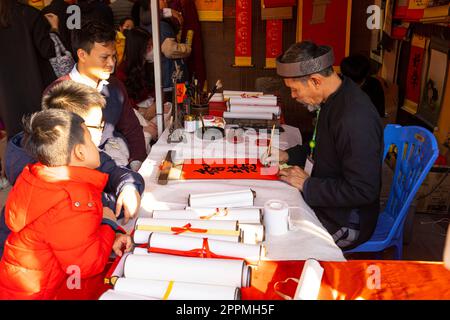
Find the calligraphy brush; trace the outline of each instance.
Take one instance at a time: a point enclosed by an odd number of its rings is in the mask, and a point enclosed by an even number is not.
[[[195,104],[199,104],[200,103],[198,98],[199,98],[198,81],[198,79],[195,79],[194,82],[194,96],[195,94],[194,98]]]
[[[218,80],[217,80],[216,84],[211,91],[211,92],[208,98],[207,99],[206,104],[208,104],[212,97],[213,97],[217,90],[222,88],[222,83],[220,79]]]
[[[272,143],[274,135],[275,130],[275,126],[277,125],[273,124],[271,135],[270,141],[269,144],[267,151],[267,157],[270,157],[271,155]],[[267,166],[267,163],[264,165]]]

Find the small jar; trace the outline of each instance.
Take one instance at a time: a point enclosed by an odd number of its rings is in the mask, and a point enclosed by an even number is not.
[[[196,128],[196,120],[194,116],[189,114],[190,115],[185,115],[184,120],[184,128],[185,132],[191,133],[195,132]]]

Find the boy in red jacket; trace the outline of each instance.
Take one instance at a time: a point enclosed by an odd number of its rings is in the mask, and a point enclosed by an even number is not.
[[[94,169],[100,165],[99,153],[82,118],[76,114],[63,110],[51,109],[35,113],[24,123],[25,130],[24,145],[26,150],[40,161],[35,164],[27,165],[17,180],[7,199],[5,214],[6,223],[12,231],[5,244],[4,254],[0,263],[0,299],[52,299],[67,280],[68,273],[72,274],[77,271],[81,279],[93,276],[103,271],[112,250],[118,255],[122,255],[121,249],[125,245],[125,252],[131,251],[132,246],[130,236],[116,232],[117,228],[112,211],[103,213],[101,194],[109,176]]]

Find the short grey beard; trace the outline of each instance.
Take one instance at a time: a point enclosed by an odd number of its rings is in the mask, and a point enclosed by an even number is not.
[[[317,111],[320,107],[320,105],[306,105],[309,112],[313,112]]]

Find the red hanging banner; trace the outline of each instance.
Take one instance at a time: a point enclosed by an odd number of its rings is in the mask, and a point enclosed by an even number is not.
[[[422,72],[424,61],[426,42],[426,38],[420,36],[414,35],[412,40],[412,44],[411,48],[407,75],[407,79],[405,97],[405,104],[403,108],[404,109],[413,114],[417,113],[417,110],[420,99],[421,87],[421,82]]]
[[[235,62],[234,66],[239,67],[248,67],[252,66],[252,0],[236,0],[236,20],[235,43]]]
[[[266,20],[266,53],[265,66],[266,68],[275,69],[276,67],[276,58],[282,54],[282,42],[283,20]]]
[[[423,18],[425,10],[427,7],[428,1],[418,0],[409,0],[408,10],[407,11],[406,20],[413,21],[418,21]]]
[[[403,19],[407,16],[409,1],[407,0],[397,0],[395,4],[395,8],[393,18],[396,19]]]

